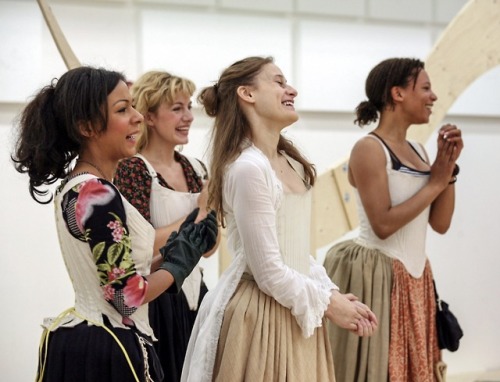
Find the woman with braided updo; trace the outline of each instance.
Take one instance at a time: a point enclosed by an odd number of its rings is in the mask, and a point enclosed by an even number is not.
[[[380,330],[368,340],[355,337],[330,324],[329,328],[337,379],[341,381],[388,381],[431,382],[436,380],[435,369],[441,358],[435,323],[435,298],[432,272],[425,250],[427,226],[439,233],[445,233],[449,228],[454,210],[457,167],[456,162],[463,148],[461,132],[456,126],[447,124],[439,130],[436,157],[432,165],[421,143],[406,140],[409,126],[427,123],[437,97],[432,91],[429,77],[424,68],[424,63],[417,59],[394,58],[385,60],[372,69],[366,81],[366,92],[368,100],[360,103],[356,110],[356,123],[362,126],[379,120],[377,127],[356,143],[350,154],[348,180],[355,190],[361,231],[357,239],[337,243],[327,253],[324,264],[330,276],[343,292],[353,293],[373,309],[379,320]]]

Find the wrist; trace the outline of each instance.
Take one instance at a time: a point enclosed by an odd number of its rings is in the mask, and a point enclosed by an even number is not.
[[[460,168],[458,164],[455,164],[455,166],[452,173],[452,177],[448,184],[450,185],[456,183],[457,179],[457,175],[459,174],[460,170]]]
[[[198,212],[197,216],[195,220],[195,224],[196,224],[203,220],[207,217],[208,213],[208,210],[205,208],[200,208]]]
[[[165,271],[168,272],[173,279],[173,283],[167,290],[168,293],[178,294],[180,291],[185,278],[187,277],[186,273],[187,273],[185,269],[177,264],[172,263],[165,261],[160,266],[157,272]]]

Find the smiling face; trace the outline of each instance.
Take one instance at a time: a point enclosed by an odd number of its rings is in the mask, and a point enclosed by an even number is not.
[[[150,135],[150,139],[158,139],[162,141],[166,144],[172,147],[179,145],[187,144],[189,140],[188,138],[189,130],[193,121],[192,104],[190,95],[182,93],[175,94],[172,104],[166,101],[159,106],[156,112],[151,112],[147,114],[146,119]]]
[[[265,120],[271,125],[276,125],[281,129],[297,121],[298,117],[294,107],[294,100],[297,95],[297,91],[287,83],[286,79],[280,69],[273,63],[265,64],[255,79],[255,83],[251,92],[254,99],[255,109],[258,115]]]
[[[133,156],[136,152],[136,143],[140,130],[140,124],[143,120],[143,116],[132,107],[132,99],[127,84],[120,80],[116,87],[108,96],[107,100],[108,120],[106,130],[95,137],[95,142],[103,153],[112,160],[119,160],[124,158]]]
[[[401,92],[404,96],[402,104],[402,108],[407,115],[411,124],[420,124],[429,122],[429,118],[432,112],[433,103],[437,100],[437,97],[431,88],[431,83],[428,75],[425,70],[421,70],[414,83],[412,80],[406,87],[401,89]]]

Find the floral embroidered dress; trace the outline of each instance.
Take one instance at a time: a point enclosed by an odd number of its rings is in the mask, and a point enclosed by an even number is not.
[[[75,292],[75,307],[54,319],[45,319],[44,326],[47,331],[38,372],[43,373],[43,380],[108,381],[161,380],[161,369],[156,376],[152,362],[156,356],[150,344],[153,333],[148,321],[148,306],[142,304],[148,285],[144,276],[149,275],[155,231],[134,207],[123,198],[112,183],[88,174],[80,174],[62,183],[55,196],[55,211],[56,223],[62,255]]]

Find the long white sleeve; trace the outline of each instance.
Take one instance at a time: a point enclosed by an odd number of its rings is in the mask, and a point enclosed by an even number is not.
[[[327,277],[326,272],[317,269],[318,264],[313,264],[309,275],[303,274],[287,266],[283,261],[280,251],[276,225],[276,215],[279,199],[276,195],[281,191],[276,189],[276,183],[277,179],[273,179],[272,169],[266,159],[255,158],[255,153],[250,153],[254,155],[242,155],[227,171],[224,182],[224,200],[228,215],[228,220],[234,218],[237,241],[236,247],[241,246],[247,263],[260,289],[277,300],[282,305],[290,309],[300,327],[305,337],[311,336],[315,328],[321,326],[321,321],[328,304],[332,289],[337,288]],[[303,218],[309,219],[310,215]],[[309,258],[309,254],[303,254]]]

